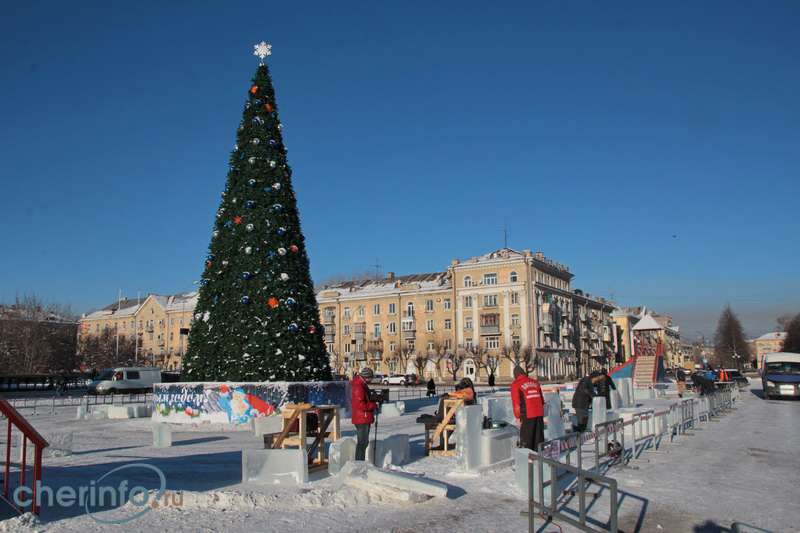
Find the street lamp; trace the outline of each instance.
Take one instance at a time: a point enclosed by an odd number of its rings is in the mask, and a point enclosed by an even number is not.
[[[183,370],[182,369],[182,364],[184,356],[184,338],[188,336],[189,328],[184,327],[185,313],[185,306],[187,297],[186,294],[190,288],[194,285],[199,284],[199,281],[195,281],[185,287],[183,291],[184,295],[182,302],[182,306],[181,319],[179,333],[181,341],[181,354],[179,362],[179,371]]]

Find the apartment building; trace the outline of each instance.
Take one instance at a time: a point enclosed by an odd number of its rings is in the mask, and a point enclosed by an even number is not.
[[[100,310],[83,316],[80,320],[82,335],[98,334],[102,331],[109,329],[116,331],[122,336],[135,339],[140,360],[143,364],[159,366],[167,370],[180,370],[182,356],[185,351],[189,326],[197,300],[198,292],[189,292],[172,295],[148,294],[144,299],[132,299],[122,298]]]
[[[546,258],[543,254],[506,248],[467,261],[453,260],[444,272],[396,277],[392,272],[385,279],[343,283],[323,288],[317,295],[327,345],[335,372],[351,374],[364,366],[370,366],[378,373],[416,373],[425,377],[455,375],[485,380],[490,371],[500,378],[511,378],[515,364],[525,364],[543,378],[577,376],[591,368],[612,363],[616,352],[616,341],[611,315],[614,304],[571,289],[572,275],[567,267]]]
[[[766,354],[780,352],[787,335],[787,332],[773,332],[760,336],[754,340],[755,351],[754,352],[757,363],[758,369],[761,369],[762,356]]]

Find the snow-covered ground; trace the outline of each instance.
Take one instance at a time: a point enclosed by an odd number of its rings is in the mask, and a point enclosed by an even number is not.
[[[57,414],[39,413],[29,419],[40,432],[74,431],[74,455],[44,459],[43,483],[50,487],[86,487],[115,468],[131,463],[148,463],[165,472],[167,493],[181,492],[184,500],[178,505],[162,505],[123,525],[104,525],[87,515],[83,507],[43,507],[40,519],[29,514],[0,523],[0,531],[46,532],[151,531],[290,531],[496,532],[527,531],[527,519],[519,515],[527,506],[524,494],[516,486],[512,466],[475,476],[453,471],[455,458],[423,455],[423,427],[414,421],[420,413],[432,413],[436,406],[431,399],[406,400],[407,414],[399,418],[379,418],[379,437],[403,433],[410,435],[413,462],[398,469],[448,484],[448,497],[410,505],[375,500],[351,486],[335,491],[332,477],[324,472],[310,474],[309,483],[298,486],[241,484],[241,450],[263,446],[246,426],[179,426],[173,430],[173,447],[157,448],[152,445],[152,422],[148,419],[114,420],[75,420],[75,407],[57,408]],[[661,531],[672,532],[725,531],[738,520],[777,532],[800,531],[800,486],[797,482],[800,458],[796,452],[800,441],[800,401],[763,401],[758,381],[743,391],[740,407],[715,422],[707,423],[693,436],[678,437],[679,445],[663,445],[669,453],[642,454],[638,470],[609,469],[606,474],[619,480],[620,500],[620,531]],[[141,509],[128,505],[93,515],[107,521],[131,516]],[[608,514],[608,493],[604,493],[591,507],[591,515],[602,522]],[[547,524],[537,518],[537,532],[575,531],[565,523]],[[355,435],[353,425],[343,422],[344,435]],[[130,475],[148,477],[141,469]]]

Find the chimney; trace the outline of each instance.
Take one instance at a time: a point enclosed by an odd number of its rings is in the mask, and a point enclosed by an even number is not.
[[[387,272],[387,279],[393,279],[395,277],[395,273],[393,272]]]
[[[523,250],[523,256],[526,257],[532,257],[532,252],[529,250]]]
[[[457,265],[459,264],[459,260],[457,259],[453,259],[451,263],[453,265]]]

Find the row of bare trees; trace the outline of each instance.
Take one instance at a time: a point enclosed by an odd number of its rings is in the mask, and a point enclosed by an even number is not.
[[[409,363],[413,363],[417,376],[424,376],[430,362],[433,364],[439,377],[449,374],[453,382],[466,361],[473,360],[478,377],[482,369],[486,376],[497,375],[497,369],[502,359],[508,360],[512,366],[520,366],[527,372],[533,371],[538,363],[532,347],[514,343],[502,346],[497,357],[491,354],[483,344],[461,345],[454,350],[448,347],[444,342],[437,340],[427,350],[418,350],[403,342],[392,352],[384,357],[382,347],[379,343],[367,345],[366,353],[369,359],[384,361],[396,368],[399,373],[405,373]],[[331,363],[336,373],[344,374],[348,368],[344,354],[337,349],[331,355]]]
[[[0,372],[6,374],[32,374],[53,373],[74,370],[78,365],[78,357],[76,348],[78,324],[69,308],[47,303],[34,295],[17,296],[13,304],[0,306]]]

